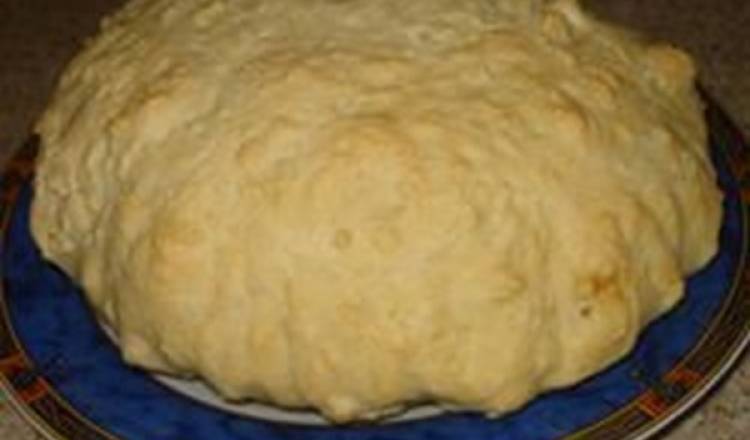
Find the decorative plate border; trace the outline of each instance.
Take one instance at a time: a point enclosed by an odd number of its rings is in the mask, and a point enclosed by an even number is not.
[[[728,162],[741,196],[742,226],[745,238],[740,259],[740,270],[729,295],[707,329],[702,338],[675,367],[658,379],[647,379],[649,389],[605,418],[564,438],[590,440],[651,438],[694,408],[738,363],[750,344],[750,266],[747,261],[748,239],[748,210],[750,206],[750,149],[737,128],[714,102],[706,96],[707,104],[706,117],[710,126],[711,144],[719,146]],[[5,298],[4,287],[0,292],[0,385],[8,395],[11,403],[38,431],[49,439],[114,440],[118,438],[87,419],[58,394],[44,377],[55,367],[54,360],[43,365],[34,364],[24,350],[12,327]],[[39,148],[39,137],[34,135],[11,159],[3,172],[0,184],[0,253],[2,251],[11,216],[22,186],[33,178],[35,161]]]

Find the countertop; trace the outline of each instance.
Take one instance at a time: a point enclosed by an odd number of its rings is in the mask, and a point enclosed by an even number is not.
[[[85,38],[93,34],[101,17],[121,4],[123,0],[1,0],[0,5],[0,130],[0,161],[25,138],[44,105],[60,71]],[[750,41],[750,2],[743,0],[588,0],[589,7],[601,15],[646,31],[652,35],[675,43],[693,54],[699,64],[701,81],[713,96],[717,98],[745,133],[750,137]],[[728,381],[697,411],[664,437],[669,440],[741,440],[750,438],[750,361],[746,355],[740,366]],[[0,440],[30,440],[38,438],[26,424],[0,399]]]

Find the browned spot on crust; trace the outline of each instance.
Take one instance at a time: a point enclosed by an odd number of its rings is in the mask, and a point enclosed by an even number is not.
[[[606,274],[602,274],[590,276],[587,281],[587,287],[590,292],[595,296],[603,294],[616,288],[617,282],[617,272]]]

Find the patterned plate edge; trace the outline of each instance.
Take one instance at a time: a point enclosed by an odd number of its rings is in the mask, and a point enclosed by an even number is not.
[[[4,280],[0,288],[0,386],[8,398],[12,408],[41,435],[47,440],[119,440],[118,438],[86,418],[72,407],[51,385],[43,376],[43,371],[32,362],[13,330],[5,298]],[[3,171],[0,189],[0,248],[4,243],[11,216],[22,185],[32,178],[40,141],[39,136],[33,135],[10,160]]]

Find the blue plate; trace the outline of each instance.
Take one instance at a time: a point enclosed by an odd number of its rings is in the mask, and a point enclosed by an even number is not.
[[[29,209],[33,194],[31,183],[39,138],[33,138],[7,166],[0,190],[0,262],[4,284],[0,300],[0,381],[20,411],[43,433],[52,438],[80,439],[181,440],[231,440],[246,439],[343,440],[490,439],[501,440],[575,438],[598,439],[647,438],[666,427],[698,402],[733,366],[750,340],[750,271],[746,259],[748,240],[747,208],[750,201],[750,151],[733,125],[715,105],[709,104],[707,112],[711,135],[711,152],[726,196],[720,252],[710,265],[689,280],[685,300],[672,312],[647,327],[634,351],[626,359],[575,387],[545,394],[515,413],[492,421],[472,412],[435,416],[427,419],[386,424],[336,427],[280,423],[237,415],[199,403],[160,384],[147,373],[123,364],[117,349],[99,327],[75,283],[42,259],[29,233]]]

